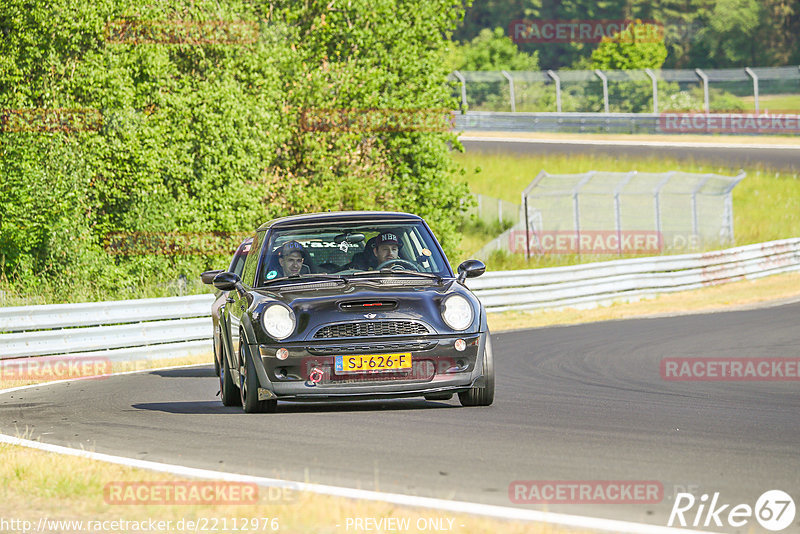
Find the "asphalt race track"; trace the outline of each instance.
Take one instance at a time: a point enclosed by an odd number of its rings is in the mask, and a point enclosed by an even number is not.
[[[728,169],[732,173],[745,166],[757,166],[793,172],[800,172],[800,146],[771,148],[766,146],[749,146],[743,145],[725,146],[720,143],[716,146],[692,146],[688,143],[681,146],[671,146],[665,142],[662,146],[647,146],[635,141],[626,143],[594,141],[544,141],[539,139],[507,141],[501,140],[475,140],[463,139],[462,144],[467,152],[480,152],[535,155],[550,154],[589,155],[603,155],[615,157],[649,158],[653,156],[712,163]],[[480,137],[480,132],[469,132],[465,137]],[[765,136],[763,143],[769,145],[769,138]],[[680,143],[680,137],[676,136],[675,144]]]
[[[141,459],[257,475],[442,498],[541,509],[538,505],[513,505],[508,496],[509,483],[516,480],[653,480],[662,482],[665,496],[660,504],[553,505],[551,511],[666,525],[675,489],[692,487],[694,494],[720,492],[720,502],[752,505],[765,490],[780,489],[800,498],[800,382],[678,382],[661,380],[658,364],[663,357],[797,357],[800,344],[800,302],[769,308],[712,314],[608,322],[503,333],[492,336],[498,372],[496,404],[487,408],[461,408],[456,400],[430,403],[423,400],[376,401],[327,405],[280,403],[277,414],[244,415],[239,408],[224,408],[215,396],[219,386],[211,366],[122,376],[59,384],[0,395],[0,431],[13,435],[28,428],[30,439]],[[782,532],[800,532],[800,513],[792,526]],[[753,519],[741,532],[760,531]]]

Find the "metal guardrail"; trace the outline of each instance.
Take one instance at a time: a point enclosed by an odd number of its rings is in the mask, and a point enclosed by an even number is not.
[[[705,253],[620,260],[554,268],[491,272],[467,283],[489,311],[595,305],[618,300],[630,300],[660,293],[685,290],[791,271],[800,271],[800,237]],[[0,360],[61,354],[94,356],[115,360],[174,357],[197,353],[208,353],[211,349],[212,326],[210,316],[213,294],[193,296],[108,302],[0,308]]]
[[[679,136],[683,134],[718,134],[722,133],[748,135],[797,135],[800,131],[800,114],[777,116],[763,116],[760,121],[758,116],[742,114],[700,114],[695,121],[684,125],[679,120],[681,115],[642,113],[522,112],[468,111],[464,113],[452,113],[454,131],[477,132],[501,131],[505,132],[594,133],[663,134]]]
[[[214,300],[213,294],[191,296],[103,302],[0,308],[0,359],[61,354],[98,356],[112,360],[128,360],[134,358],[167,358],[211,351],[212,324],[210,318],[211,305]]]
[[[593,306],[621,300],[637,300],[645,296],[700,288],[743,279],[751,279],[774,274],[800,270],[800,238],[789,239],[702,253],[630,259],[562,267],[513,271],[491,272],[477,279],[470,280],[468,284],[489,311],[554,308],[573,306]]]

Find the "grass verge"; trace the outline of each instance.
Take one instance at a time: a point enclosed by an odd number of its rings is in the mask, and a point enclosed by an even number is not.
[[[613,172],[627,172],[633,170],[652,172],[667,172],[673,170],[698,173],[715,173],[734,176],[739,170],[704,163],[654,157],[646,158],[617,158],[600,154],[584,155],[514,155],[495,153],[466,153],[455,155],[456,160],[465,170],[465,178],[472,192],[519,204],[521,192],[542,169],[552,174],[582,173],[600,169]],[[800,198],[800,175],[756,166],[744,170],[748,175],[733,191],[734,232],[736,246],[769,241],[800,235],[800,210],[797,203]],[[498,253],[486,259],[487,269],[492,270],[506,270],[547,267],[619,259],[633,256],[551,254],[532,257],[529,261],[521,254],[514,255]],[[500,233],[495,225],[473,222],[462,226],[463,239],[458,263],[468,258]]]
[[[155,495],[156,488],[170,488],[170,482],[183,481],[191,485],[199,481],[94,460],[51,453],[14,445],[0,444],[0,499],[3,503],[5,520],[29,521],[33,531],[44,520],[44,532],[132,532],[154,532],[146,526],[138,528],[122,528],[122,521],[135,522],[143,526],[161,521],[155,532],[207,531],[228,532],[238,531],[296,533],[324,533],[365,532],[354,527],[354,520],[394,518],[407,521],[410,528],[404,532],[427,532],[426,528],[416,528],[429,518],[443,525],[451,525],[454,532],[491,534],[495,532],[555,534],[583,532],[553,526],[499,520],[476,516],[328,496],[298,491],[257,488],[256,499],[244,504],[177,504],[125,503],[109,502],[112,493],[105,493],[107,487],[122,487],[126,484],[147,483],[149,495]],[[90,528],[95,523],[107,522],[108,527]],[[195,527],[187,529],[189,520],[195,522]],[[370,532],[389,532],[394,530],[383,529]]]

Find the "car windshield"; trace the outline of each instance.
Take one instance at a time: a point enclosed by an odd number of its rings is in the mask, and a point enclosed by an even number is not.
[[[258,278],[258,285],[267,285],[275,281],[287,279],[336,278],[383,276],[447,277],[453,275],[435,239],[424,224],[419,221],[368,223],[340,223],[273,230],[264,250],[265,260]]]

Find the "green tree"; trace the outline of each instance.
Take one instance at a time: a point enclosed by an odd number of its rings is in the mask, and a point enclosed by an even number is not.
[[[243,0],[190,0],[142,5],[120,0],[55,0],[47,4],[0,0],[0,109],[46,110],[51,117],[58,108],[94,110],[103,117],[99,127],[61,130],[47,127],[10,128],[13,112],[3,118],[0,151],[0,285],[35,294],[39,285],[47,285],[67,300],[91,285],[95,298],[155,286],[185,273],[192,280],[203,268],[224,265],[239,236],[272,216],[329,209],[391,208],[421,213],[440,234],[448,251],[456,250],[460,200],[468,194],[449,155],[449,145],[459,143],[446,129],[448,116],[441,110],[453,108],[443,58],[451,32],[464,12],[451,2],[378,0],[366,6],[344,8],[326,1],[254,3]],[[403,122],[405,110],[429,110],[446,131],[370,129],[342,134],[303,130],[301,119],[305,109],[373,109],[394,111]],[[181,254],[183,244],[157,243],[151,251],[110,250],[108,234],[134,236],[207,234],[215,232],[234,235],[221,246],[192,255]],[[110,38],[109,28],[123,20],[136,39]],[[231,25],[254,30],[238,39],[220,39],[218,34]]]

